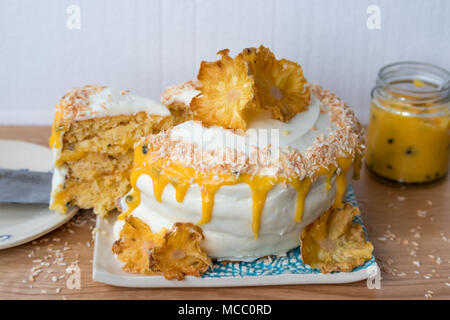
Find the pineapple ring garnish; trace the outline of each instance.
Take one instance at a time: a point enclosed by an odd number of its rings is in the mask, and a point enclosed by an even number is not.
[[[150,268],[155,271],[160,271],[166,279],[172,279],[183,280],[186,275],[193,275],[199,277],[207,270],[212,263],[208,256],[200,247],[200,243],[204,238],[201,228],[191,223],[175,223],[171,231],[165,234],[164,239],[164,245],[156,247],[151,250],[150,261]]]
[[[270,110],[274,119],[286,122],[293,118],[298,113],[307,110],[310,100],[310,91],[300,65],[294,62],[285,59],[277,60],[272,52],[263,46],[257,48],[250,48],[244,49],[240,55],[248,62],[250,73],[255,78],[256,90],[259,102],[262,108]]]
[[[175,223],[171,230],[164,229],[160,232],[156,233],[152,233],[150,227],[138,218],[132,216],[128,216],[120,233],[120,239],[114,242],[112,250],[119,260],[125,263],[123,270],[127,272],[133,273],[154,275],[161,274],[167,279],[174,279],[183,280],[186,275],[200,276],[211,266],[211,261],[204,251],[200,247],[200,243],[204,238],[201,228],[190,223]]]
[[[244,58],[240,55],[234,58],[230,58],[228,48],[218,52],[222,59],[214,62],[202,61],[198,76],[199,84],[196,89],[202,93],[192,99],[190,107],[194,114],[194,119],[202,121],[203,125],[210,126],[215,125],[230,129],[240,129],[245,130],[247,126],[246,113],[250,110],[257,109],[258,105],[255,90],[255,83],[253,77],[249,75],[248,65]]]
[[[301,254],[304,263],[310,265],[311,267],[320,269],[322,273],[337,272],[349,272],[372,257],[373,247],[372,243],[366,240],[361,224],[353,223],[353,217],[360,214],[359,209],[345,202],[343,207],[339,209],[335,208],[329,210],[311,224],[303,229],[301,237]]]
[[[257,50],[255,47],[244,48],[243,51],[238,55],[242,56],[245,61],[247,61],[249,70],[249,73],[253,75],[255,74],[255,66]]]
[[[150,268],[150,249],[157,246],[161,246],[164,241],[164,231],[160,233],[152,233],[150,227],[139,219],[132,216],[128,216],[122,229],[120,232],[120,239],[114,242],[112,250],[119,260],[125,263],[123,270],[130,273],[149,274],[154,274]]]

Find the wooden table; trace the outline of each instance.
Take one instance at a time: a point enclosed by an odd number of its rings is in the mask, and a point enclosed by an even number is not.
[[[91,232],[94,227],[94,217],[90,213],[80,216],[65,226],[31,243],[0,251],[0,299],[261,299],[418,299],[433,298],[450,299],[450,183],[448,178],[432,184],[412,187],[390,186],[376,180],[363,168],[360,181],[354,182],[354,187],[368,231],[369,236],[375,247],[375,255],[382,269],[381,289],[368,289],[365,281],[341,285],[298,285],[232,288],[214,288],[142,289],[120,288],[94,282],[92,278],[92,266],[93,244]],[[50,132],[50,127],[9,127],[0,127],[0,139],[18,139],[46,145]],[[67,289],[66,284],[67,275],[65,268],[71,263],[77,261],[81,271],[81,289]],[[30,283],[31,268],[43,262],[55,260],[55,252],[63,252],[66,265],[45,267]]]

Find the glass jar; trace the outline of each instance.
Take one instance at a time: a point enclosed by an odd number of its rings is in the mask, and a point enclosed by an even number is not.
[[[369,125],[367,135],[367,146],[366,165],[372,172],[381,177],[403,183],[420,183],[436,180],[446,175],[448,168],[450,137],[449,104],[450,88],[450,74],[447,70],[430,64],[415,62],[399,62],[383,67],[379,72],[375,87],[372,91],[371,110]]]

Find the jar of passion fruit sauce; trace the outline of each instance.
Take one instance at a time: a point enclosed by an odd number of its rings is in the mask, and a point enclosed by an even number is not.
[[[448,168],[450,136],[449,106],[450,86],[450,75],[447,70],[430,64],[415,62],[400,62],[385,66],[379,72],[375,87],[372,91],[372,95],[370,120],[367,135],[367,152],[365,160],[368,168],[377,175],[390,180],[403,183],[421,183],[436,180],[446,175]]]

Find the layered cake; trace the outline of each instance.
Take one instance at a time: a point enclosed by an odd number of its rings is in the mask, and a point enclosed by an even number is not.
[[[112,250],[127,272],[162,275],[169,279],[183,279],[185,275],[200,275],[208,269],[212,259],[223,261],[251,261],[264,256],[282,254],[302,244],[302,251],[306,252],[305,261],[325,272],[350,270],[371,257],[373,247],[365,239],[362,229],[351,222],[357,210],[342,201],[351,178],[358,176],[364,148],[362,129],[352,110],[331,92],[319,86],[307,83],[299,64],[283,59],[279,60],[265,47],[246,49],[232,59],[227,49],[220,51],[221,59],[214,62],[202,62],[197,80],[167,89],[162,96],[162,102],[182,110],[189,109],[193,118],[142,139],[135,145],[133,166],[130,182],[133,189],[119,201],[121,213],[114,227],[116,240]]]
[[[177,116],[173,117],[167,107],[155,101],[135,95],[126,90],[122,90],[96,85],[88,85],[83,87],[74,89],[65,95],[56,107],[50,146],[53,150],[54,168],[51,197],[50,208],[61,213],[65,213],[69,205],[85,209],[92,209],[96,214],[105,215],[117,207],[117,199],[127,193],[130,188],[130,175],[133,164],[133,144],[141,138],[168,128],[174,124],[181,121],[182,112],[178,111]]]

